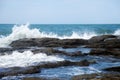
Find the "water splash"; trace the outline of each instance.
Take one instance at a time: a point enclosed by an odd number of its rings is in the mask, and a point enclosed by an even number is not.
[[[114,34],[115,35],[120,35],[120,29],[119,29],[115,31]]]
[[[74,30],[70,36],[62,35],[64,36],[58,36],[58,35],[53,33],[49,33],[43,32],[36,28],[32,29],[29,28],[29,24],[24,24],[26,25],[21,25],[17,26],[19,25],[14,25],[14,27],[12,29],[12,33],[7,36],[2,36],[1,34],[0,39],[0,47],[8,47],[11,42],[17,40],[25,38],[40,38],[47,37],[52,38],[67,39],[89,39],[94,36],[100,35],[100,34],[98,34],[93,31],[83,31],[85,32],[81,31],[84,33],[78,32],[74,32]],[[120,35],[120,29],[117,30],[112,34],[116,35]],[[102,35],[104,34],[101,34],[101,36]]]
[[[24,24],[26,25],[19,25],[21,26],[15,25],[14,26],[12,29],[12,33],[7,36],[1,36],[0,41],[0,47],[8,47],[9,44],[13,41],[25,38],[40,38],[47,37],[52,38],[67,39],[71,39],[75,38],[82,39],[88,39],[96,35],[95,33],[88,33],[90,32],[85,33],[87,32],[80,34],[76,32],[73,32],[71,36],[65,36],[67,35],[61,36],[56,35],[58,34],[51,33],[47,33],[39,31],[40,30],[36,28],[32,29],[29,28],[29,24]]]
[[[11,67],[18,66],[22,67],[29,66],[37,64],[41,62],[51,62],[62,61],[65,59],[61,58],[60,58],[56,56],[47,56],[46,54],[42,53],[35,54],[30,51],[25,51],[22,53],[21,53],[17,51],[12,51],[14,52],[10,55],[8,55],[0,56],[0,67]]]

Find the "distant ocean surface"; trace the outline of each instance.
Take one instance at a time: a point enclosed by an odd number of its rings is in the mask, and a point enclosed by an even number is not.
[[[7,24],[0,24],[0,47],[5,47],[9,45],[12,41],[24,38],[38,38],[45,37],[58,38],[62,39],[69,38],[69,39],[74,38],[88,39],[94,36],[106,34],[120,35],[120,24],[27,24],[23,25]]]

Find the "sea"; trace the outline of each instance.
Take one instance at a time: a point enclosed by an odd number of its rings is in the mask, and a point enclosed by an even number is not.
[[[51,38],[68,39],[89,39],[93,37],[93,36],[104,35],[109,35],[107,34],[116,35],[120,35],[120,24],[32,24],[26,23],[28,24],[0,24],[0,48],[10,48],[9,44],[13,41],[26,38],[42,38],[47,37]],[[47,61],[51,62],[67,60],[79,60],[83,57],[69,58],[57,56],[49,56],[45,54],[42,53],[38,54],[34,54],[29,50],[26,51],[22,52],[14,51],[13,52],[11,55],[8,55],[0,56],[0,68],[5,68],[17,66],[23,67],[28,66],[34,65],[34,63],[47,62]],[[98,57],[88,56],[84,58],[91,59],[95,59],[99,61],[99,63],[97,64],[86,67],[78,67],[72,66],[55,68],[51,69],[44,69],[40,72],[42,73],[26,75],[25,76],[41,76],[53,77],[68,78],[69,80],[69,76],[73,75],[77,75],[81,74],[88,73],[88,74],[96,72],[100,72],[100,69],[104,67],[120,65],[120,59],[118,59],[118,62],[114,63],[107,61],[106,61],[106,57]],[[24,76],[24,75],[17,77],[16,76],[12,77],[4,77],[3,80],[8,80],[6,79],[14,80],[18,80],[18,78],[20,78]],[[79,48],[77,48],[77,51],[79,49],[82,51],[89,51],[89,49]],[[72,48],[73,49],[68,49],[68,51],[73,50],[73,51],[76,50],[76,49]],[[114,58],[108,58],[108,60],[114,60]],[[106,62],[104,62],[105,60]],[[20,56],[22,57],[19,57]]]
[[[21,25],[19,24],[0,24],[0,47],[5,47],[9,45],[12,41],[24,38],[37,38],[48,37],[53,38],[68,39],[72,39],[76,38],[81,39],[89,39],[94,36],[108,34],[116,35],[120,35],[120,24],[27,24],[29,23]]]

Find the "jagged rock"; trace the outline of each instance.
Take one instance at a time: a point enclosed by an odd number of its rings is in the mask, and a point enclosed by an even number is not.
[[[15,48],[19,48],[24,47],[22,48],[29,47],[36,47],[34,46],[41,47],[74,47],[87,44],[89,42],[87,40],[79,39],[62,39],[64,40],[53,38],[30,38],[32,39],[24,38],[26,39],[22,39],[14,41],[10,44],[10,46]]]
[[[116,67],[112,67],[103,69],[103,70],[108,71],[113,71],[120,72],[120,66]]]
[[[40,69],[34,66],[29,66],[31,67],[12,67],[0,69],[0,78],[1,78],[5,76],[12,76],[20,74],[29,74],[36,73],[40,72]]]
[[[46,78],[34,77],[25,77],[21,80],[61,80],[57,78],[48,78],[50,79]]]
[[[91,50],[89,54],[90,55],[98,55],[96,56],[103,55],[108,56],[113,55],[111,56],[118,57],[119,59],[120,55],[120,49],[109,49],[99,48],[95,48]]]
[[[58,49],[48,48],[44,48],[42,49],[34,49],[31,51],[35,54],[40,53],[44,53],[48,55],[62,55],[74,57],[77,56],[84,56],[85,55],[84,53],[83,55],[81,51],[78,51],[70,53],[64,51],[56,50]]]
[[[103,42],[104,40],[112,38],[117,38],[117,36],[111,35],[102,35],[100,36],[95,36],[91,38],[88,42],[91,44]]]
[[[50,62],[42,64],[38,64],[37,67],[42,68],[54,68],[64,66],[89,66],[91,64],[97,63],[94,61],[83,60],[78,62],[73,62],[65,60],[66,61],[61,61],[54,63],[50,63]]]
[[[15,49],[9,48],[0,48],[0,55],[3,55],[13,53],[11,52]]]
[[[31,51],[35,54],[40,53],[44,53],[48,55],[65,55],[69,54],[64,51],[60,51],[52,48],[44,48],[42,49],[34,49]]]
[[[120,48],[120,40],[117,36],[111,35],[103,35],[101,36],[97,36],[92,38],[88,41],[89,43],[90,44],[85,47],[94,48]]]
[[[78,62],[64,61],[54,62],[48,62],[44,63],[40,64],[42,63],[33,66],[25,67],[12,67],[0,69],[0,78],[4,77],[5,76],[17,76],[19,74],[28,74],[39,73],[41,68],[54,68],[64,66],[90,66],[88,65],[96,63],[92,61],[92,62],[87,60],[83,60]]]
[[[120,73],[110,74],[112,73],[95,73],[93,74],[87,74],[81,75],[73,76],[71,80],[120,80]]]

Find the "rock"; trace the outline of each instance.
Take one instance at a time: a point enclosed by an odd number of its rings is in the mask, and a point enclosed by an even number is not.
[[[70,53],[63,51],[61,51],[56,49],[50,48],[46,48],[42,49],[34,49],[31,51],[35,54],[40,53],[44,53],[48,55],[62,55],[74,57],[77,56],[81,56],[85,55],[81,53],[83,52],[79,51]]]
[[[66,61],[60,61],[55,63],[47,62],[49,63],[39,64],[38,63],[37,67],[42,68],[54,68],[64,66],[89,66],[91,64],[97,63],[94,61],[95,62],[92,61],[84,60],[77,62],[73,62],[65,60]]]
[[[76,57],[79,56],[83,56],[86,55],[81,52],[81,51],[77,51],[77,52],[68,53],[69,55],[68,56]]]
[[[120,72],[120,66],[116,67],[113,67],[102,69],[106,71],[111,71]]]
[[[34,77],[25,77],[21,80],[48,80],[44,78]]]
[[[111,53],[105,49],[98,48],[96,49],[92,49],[89,54],[90,55],[110,55]]]
[[[88,44],[88,40],[78,39],[64,39],[62,40],[61,41],[62,47],[65,48],[69,48],[76,47],[81,45],[85,45]]]
[[[23,47],[21,48],[30,47],[37,47],[35,46],[40,47],[74,47],[86,44],[89,42],[87,40],[79,39],[63,39],[63,40],[55,38],[30,38],[32,39],[24,38],[26,39],[22,39],[14,41],[10,44],[11,47],[15,48],[19,48]]]
[[[0,55],[11,54],[14,49],[10,48],[0,48]]]
[[[117,36],[111,35],[102,35],[100,36],[95,36],[91,38],[88,42],[91,44],[103,42],[105,39],[112,38],[117,38]]]
[[[81,75],[73,76],[71,80],[88,80],[93,79],[99,74],[85,74]]]
[[[29,66],[31,67],[14,67],[4,68],[0,70],[0,78],[1,78],[5,76],[14,76],[20,74],[26,74],[39,73],[40,71],[40,69],[34,66]]]
[[[120,39],[114,38],[112,39],[108,39],[103,42],[105,46],[105,48],[120,48]]]
[[[21,80],[61,80],[57,78],[48,78],[50,79],[46,78],[34,77],[25,77]]]
[[[90,66],[88,65],[93,64],[96,62],[86,60],[82,60],[77,62],[68,61],[67,60],[63,61],[55,62],[51,62],[41,63],[33,66],[25,67],[12,67],[0,69],[0,78],[4,77],[5,76],[17,76],[19,74],[28,74],[39,73],[41,68],[55,68],[63,66]]]
[[[31,51],[35,54],[40,53],[44,53],[48,55],[65,55],[69,54],[64,51],[60,51],[52,48],[44,48],[42,49],[34,49]]]
[[[120,39],[114,38],[110,39],[107,39],[102,42],[98,43],[94,43],[87,46],[87,47],[92,48],[120,48]]]
[[[120,55],[120,49],[113,49],[115,48],[111,49],[107,49],[99,48],[95,48],[91,50],[89,54],[90,55],[95,55],[99,56],[100,55],[111,56],[118,57],[119,59]]]
[[[111,73],[95,73],[93,74],[85,74],[81,75],[73,76],[71,80],[120,80],[120,73],[113,74]]]

